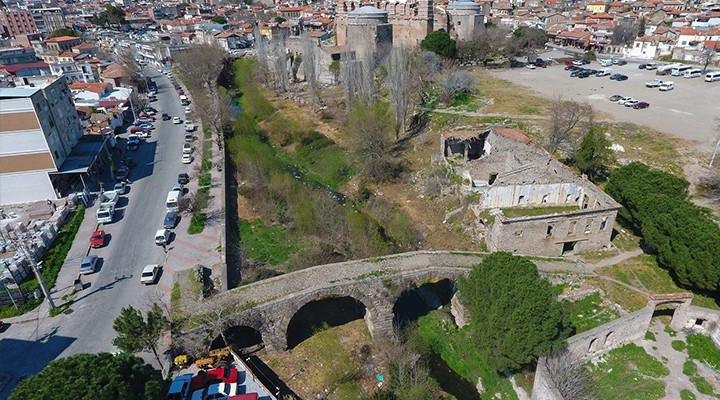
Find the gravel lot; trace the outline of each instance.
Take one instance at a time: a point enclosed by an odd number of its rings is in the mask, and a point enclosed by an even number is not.
[[[565,98],[580,101],[587,101],[598,110],[612,114],[617,121],[628,122],[647,126],[680,138],[695,141],[699,150],[711,152],[718,134],[714,132],[714,116],[720,116],[720,81],[709,83],[700,78],[687,79],[682,77],[656,76],[654,71],[640,70],[634,62],[623,66],[612,66],[613,73],[622,73],[629,77],[627,81],[617,82],[606,77],[570,78],[570,71],[564,71],[564,65],[557,65],[543,69],[530,70],[525,68],[490,72],[495,76],[532,89],[544,96],[551,97],[561,95]],[[619,105],[607,99],[614,94],[633,97],[635,99],[648,102],[651,106],[647,109],[637,110]],[[661,93],[657,88],[645,88],[645,81],[656,79],[675,81],[675,90]],[[594,62],[587,67],[594,69],[602,68],[598,63]]]

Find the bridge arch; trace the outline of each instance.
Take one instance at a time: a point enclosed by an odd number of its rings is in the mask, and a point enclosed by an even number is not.
[[[264,340],[260,329],[249,325],[242,324],[238,324],[226,328],[223,333],[228,342],[227,344],[221,335],[219,335],[211,342],[210,349],[216,349],[231,345],[238,349],[242,353],[258,350],[264,346]]]
[[[414,321],[433,310],[443,307],[449,304],[456,291],[456,281],[454,277],[452,278],[435,276],[412,283],[409,287],[405,288],[395,300],[392,308],[393,320],[393,326],[396,328],[404,328],[409,323]]]
[[[342,325],[358,319],[364,319],[370,331],[373,331],[373,319],[376,314],[374,305],[370,298],[357,291],[346,293],[331,291],[324,291],[298,301],[288,316],[284,331],[286,343],[286,349],[290,350],[311,337],[320,329],[326,326],[333,327]]]

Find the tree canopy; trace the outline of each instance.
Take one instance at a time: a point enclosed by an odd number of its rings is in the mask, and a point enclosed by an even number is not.
[[[488,363],[498,371],[515,370],[533,361],[539,356],[553,352],[563,347],[567,338],[573,332],[566,303],[558,302],[549,282],[540,277],[536,266],[528,259],[503,252],[498,252],[490,255],[474,268],[466,278],[461,278],[458,283],[458,292],[460,300],[467,309],[471,318],[470,328],[473,340],[485,355]]]
[[[61,28],[56,30],[55,30],[50,34],[49,38],[52,38],[66,36],[79,37],[78,32],[71,28]]]
[[[611,143],[600,130],[596,127],[589,130],[582,139],[579,148],[575,157],[575,162],[577,166],[582,172],[588,176],[590,180],[596,182],[607,177],[608,170],[607,166],[613,159],[613,153],[610,147]]]
[[[212,16],[211,21],[216,23],[219,24],[225,24],[227,23],[227,19],[223,16],[217,15],[213,17]]]
[[[420,45],[423,50],[431,51],[445,58],[454,58],[456,54],[456,41],[452,39],[447,32],[435,31],[429,34],[421,41]]]
[[[50,400],[59,399],[111,399],[142,400],[159,399],[163,397],[165,384],[159,371],[146,364],[139,358],[129,354],[122,354],[115,356],[108,353],[98,354],[80,354],[66,358],[51,361],[45,369],[38,374],[19,383],[8,399],[10,400],[41,399]]]
[[[619,213],[620,217],[629,223],[657,253],[659,264],[672,272],[681,284],[695,289],[716,291],[720,286],[720,228],[713,220],[709,211],[688,201],[688,182],[683,179],[662,171],[653,170],[638,161],[614,170],[606,186],[607,193],[614,197],[623,207]]]
[[[159,363],[162,365],[157,352],[158,343],[163,330],[166,326],[167,322],[159,306],[155,303],[148,312],[145,320],[140,311],[130,306],[122,308],[120,315],[115,320],[113,326],[118,335],[114,340],[114,344],[123,351],[130,353],[134,353],[146,350],[152,351]]]
[[[98,14],[94,18],[94,23],[101,26],[114,25],[116,26],[127,23],[125,19],[126,14],[123,9],[110,5],[106,6],[106,10]]]

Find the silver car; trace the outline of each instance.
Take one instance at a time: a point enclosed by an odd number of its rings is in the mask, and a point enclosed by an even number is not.
[[[99,258],[93,254],[89,256],[85,257],[81,260],[80,271],[81,274],[90,274],[95,272]]]

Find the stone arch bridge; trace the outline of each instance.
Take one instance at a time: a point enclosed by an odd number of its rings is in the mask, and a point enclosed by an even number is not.
[[[228,291],[211,300],[208,309],[218,307],[234,310],[224,315],[226,327],[248,327],[259,333],[266,348],[271,351],[282,351],[287,349],[287,334],[291,319],[303,306],[311,302],[328,298],[349,297],[360,303],[364,308],[364,319],[374,340],[391,337],[393,333],[394,306],[403,291],[429,281],[447,279],[454,281],[460,276],[468,273],[471,267],[481,262],[488,253],[466,253],[443,251],[418,251],[362,260],[317,266],[257,282]],[[579,266],[574,263],[549,259],[537,258],[533,260],[541,270],[578,270]],[[198,326],[180,335],[198,339],[218,335],[208,326]]]

